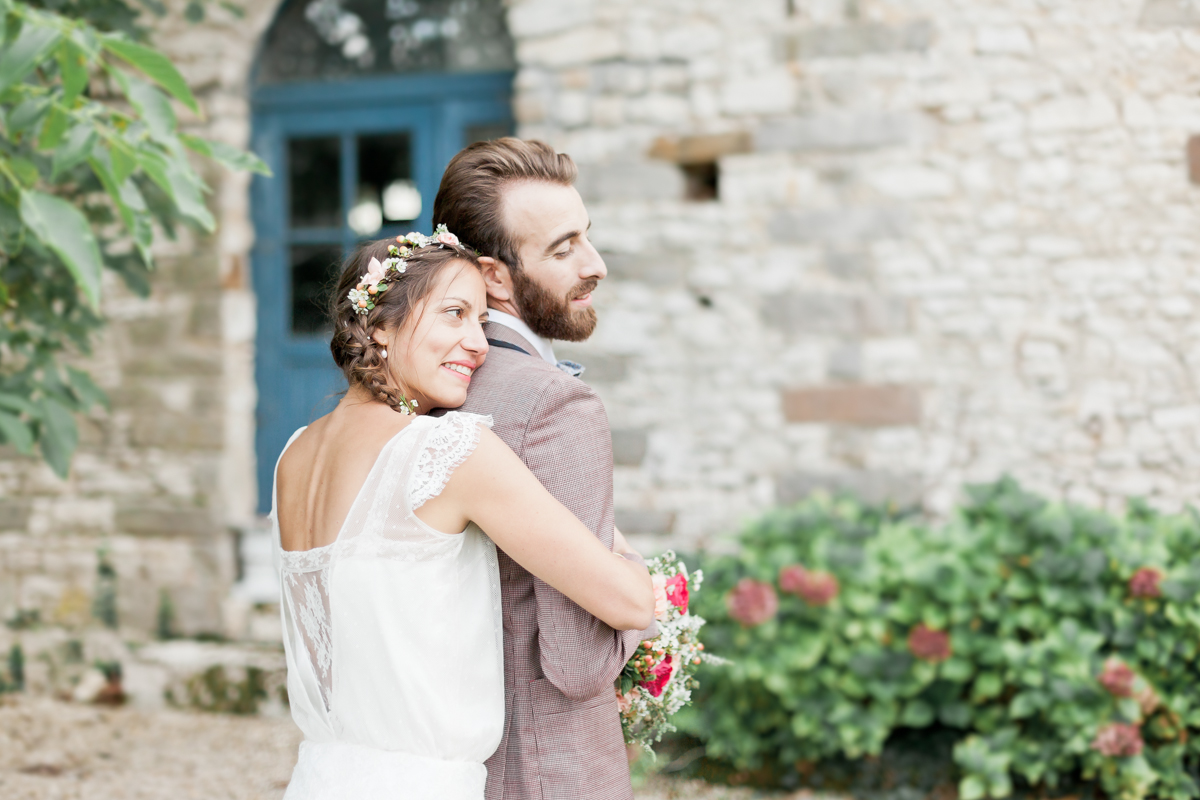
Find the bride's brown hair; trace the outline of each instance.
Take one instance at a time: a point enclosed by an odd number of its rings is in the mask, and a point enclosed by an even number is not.
[[[397,243],[394,238],[365,243],[343,262],[330,309],[334,329],[330,347],[334,360],[351,386],[362,385],[378,400],[398,411],[404,412],[403,393],[388,382],[389,371],[379,346],[370,335],[377,328],[389,330],[402,326],[409,318],[413,309],[431,294],[442,271],[455,261],[462,261],[480,270],[478,258],[471,249],[460,245],[431,245],[417,249],[405,259],[407,266],[403,275],[390,271],[387,290],[374,298],[375,307],[365,314],[359,314],[348,296],[367,272],[372,257],[382,262],[389,258],[388,247]]]

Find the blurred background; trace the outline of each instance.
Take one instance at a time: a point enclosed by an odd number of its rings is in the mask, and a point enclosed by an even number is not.
[[[10,449],[0,459],[0,612],[31,649],[56,653],[104,618],[123,640],[144,639],[145,700],[224,659],[181,637],[268,644],[280,637],[265,522],[274,462],[290,432],[329,409],[339,388],[319,307],[336,261],[360,239],[431,228],[430,210],[444,164],[465,144],[506,134],[542,139],[572,156],[609,275],[596,294],[600,325],[590,341],[556,348],[580,363],[607,406],[614,440],[617,524],[641,550],[736,551],[731,535],[747,520],[825,489],[947,520],[967,485],[1011,475],[1043,496],[1116,512],[1134,495],[1163,512],[1180,511],[1200,490],[1200,332],[1193,306],[1200,298],[1200,2],[1181,0],[246,0],[236,6],[172,4],[140,20],[194,91],[200,114],[176,104],[181,130],[257,153],[273,177],[200,165],[216,230],[157,239],[145,297],[106,272],[101,309],[108,322],[82,366],[112,401],[80,419],[80,444],[67,478]],[[262,654],[252,648],[230,661],[244,669]]]

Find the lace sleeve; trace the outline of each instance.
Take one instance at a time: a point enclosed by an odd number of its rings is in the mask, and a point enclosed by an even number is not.
[[[442,491],[454,470],[473,452],[479,441],[481,426],[492,427],[492,417],[460,412],[450,412],[439,418],[427,418],[433,420],[434,428],[427,436],[414,466],[408,489],[411,509],[415,510]]]

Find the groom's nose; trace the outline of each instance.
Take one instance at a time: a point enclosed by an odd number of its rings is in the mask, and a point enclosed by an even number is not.
[[[589,240],[585,239],[583,243],[584,257],[579,274],[580,280],[603,280],[607,275],[607,267],[602,257]]]

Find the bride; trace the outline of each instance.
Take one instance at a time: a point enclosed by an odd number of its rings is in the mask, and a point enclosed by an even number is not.
[[[416,235],[367,244],[347,260],[335,292],[331,352],[351,387],[333,412],[294,433],[276,466],[272,520],[281,552],[282,604],[291,712],[304,737],[286,800],[377,800],[482,800],[488,759],[500,741],[504,723],[503,647],[496,547],[614,629],[646,629],[651,623],[655,599],[646,567],[610,552],[537,481],[515,454],[489,430],[490,418],[450,411],[438,419],[423,412],[462,405],[473,371],[483,363],[488,347],[481,325],[487,316],[485,289],[476,256],[441,229],[435,240]]]

